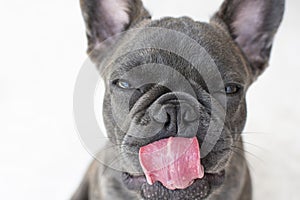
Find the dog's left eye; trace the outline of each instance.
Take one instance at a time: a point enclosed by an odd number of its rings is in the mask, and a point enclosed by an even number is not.
[[[119,79],[114,81],[113,80],[113,84],[122,89],[131,89],[131,87],[130,83],[125,80]]]
[[[241,86],[240,86],[236,84],[229,84],[225,86],[225,93],[228,95],[233,95],[239,93],[240,89],[241,91]]]

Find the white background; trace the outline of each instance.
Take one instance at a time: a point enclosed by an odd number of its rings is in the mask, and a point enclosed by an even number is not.
[[[86,168],[91,160],[90,156],[81,144],[76,132],[72,112],[72,95],[76,77],[82,64],[86,58],[86,42],[83,22],[79,6],[79,1],[69,0],[56,0],[46,1],[30,0],[26,1],[16,0],[0,2],[0,93],[0,199],[35,199],[39,200],[68,199],[79,183]],[[288,0],[284,22],[276,38],[269,69],[265,73],[252,87],[248,94],[248,121],[244,135],[248,144],[247,149],[254,181],[255,199],[291,200],[300,198],[300,135],[299,131],[300,123],[300,80],[299,76],[300,34],[300,2],[296,0]],[[222,1],[194,0],[145,0],[147,6],[155,18],[163,16],[177,16],[188,15],[198,20],[207,21]]]

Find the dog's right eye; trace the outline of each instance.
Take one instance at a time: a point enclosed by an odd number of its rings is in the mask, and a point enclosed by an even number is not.
[[[118,88],[125,89],[131,89],[132,88],[130,83],[128,81],[120,79],[116,79],[118,80],[113,81],[113,85],[117,86]]]
[[[228,95],[233,95],[238,94],[241,89],[241,86],[240,86],[236,84],[229,84],[225,86],[225,93]]]

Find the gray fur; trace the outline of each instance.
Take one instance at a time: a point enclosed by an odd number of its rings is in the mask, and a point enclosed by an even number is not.
[[[142,3],[138,0],[119,0],[127,7],[126,11],[129,21],[115,18],[113,22],[109,23],[111,13],[107,13],[101,6],[105,0],[80,0],[87,27],[90,57],[97,64],[106,84],[103,112],[104,121],[111,144],[115,144],[115,148],[105,147],[104,159],[108,162],[113,157],[122,158],[117,164],[123,167],[121,172],[94,160],[78,190],[72,198],[74,200],[90,199],[95,200],[126,199],[188,199],[229,200],[251,200],[251,181],[248,168],[244,156],[241,134],[246,121],[246,91],[256,78],[263,72],[268,62],[273,39],[282,18],[284,7],[284,0],[262,0],[258,1],[244,0],[226,0],[220,10],[214,16],[209,24],[194,21],[188,17],[176,18],[164,18],[159,20],[151,21],[148,12],[142,7]],[[158,183],[151,186],[142,181],[139,189],[125,187],[122,172],[128,172],[134,171],[138,174],[143,174],[137,155],[140,147],[161,139],[173,136],[191,137],[197,136],[200,146],[203,144],[211,115],[210,108],[215,104],[220,107],[220,113],[225,111],[226,116],[219,140],[210,153],[201,160],[206,173],[217,174],[225,170],[225,177],[222,182],[206,179],[197,181],[191,187],[184,190],[169,191]],[[164,37],[158,33],[150,40],[145,41],[138,34],[133,36],[125,34],[124,38],[117,40],[113,39],[103,45],[99,46],[101,42],[119,32],[136,28],[151,28],[149,27],[163,28],[177,31],[190,37],[204,48],[213,59],[225,84],[236,83],[241,87],[239,93],[227,97],[227,105],[217,105],[221,95],[215,95],[207,91],[206,83],[194,70],[204,66],[193,66],[181,57],[160,49],[143,49],[131,52],[115,60],[115,55],[128,49],[133,49],[136,44],[164,41]],[[158,84],[146,85],[131,93],[115,88],[112,84],[118,73],[126,70],[130,70],[137,66],[150,63],[153,70],[160,74],[159,68],[161,64],[170,66],[190,80],[197,83],[194,90],[197,98],[192,98],[179,76],[174,75],[162,74],[162,78],[176,86],[176,91],[169,91],[167,87]],[[122,103],[127,99],[129,103],[130,120],[125,123],[125,128],[121,129],[113,115],[113,109],[123,110]],[[151,137],[146,135],[156,130],[152,120],[159,124],[169,120],[168,129],[163,129]],[[174,103],[183,102],[189,102],[181,111],[174,114]],[[133,85],[147,76],[146,69],[143,74],[132,76],[127,79],[133,80]],[[185,112],[190,114],[184,127],[178,128],[178,118],[183,118]],[[197,129],[191,129],[193,118],[198,118],[199,122]],[[257,8],[257,12],[252,15],[246,11]],[[163,105],[171,110],[162,109],[158,106]],[[112,63],[108,69],[105,63]],[[210,68],[209,63],[205,63],[205,67]],[[133,136],[142,135],[143,139]],[[141,126],[144,131],[137,131]],[[208,75],[214,78],[214,73]],[[259,19],[258,25],[254,26]],[[172,99],[172,103],[167,102]],[[226,106],[226,110],[221,109]],[[173,97],[176,92],[176,98]]]

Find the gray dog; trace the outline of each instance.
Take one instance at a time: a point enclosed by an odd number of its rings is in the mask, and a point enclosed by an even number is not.
[[[92,163],[82,183],[72,198],[76,200],[92,199],[96,200],[139,199],[162,199],[183,200],[198,199],[247,200],[251,199],[251,181],[245,160],[241,135],[246,119],[246,106],[245,95],[249,87],[267,67],[275,34],[281,22],[284,11],[284,0],[226,0],[216,14],[211,18],[210,23],[197,22],[187,17],[177,18],[163,18],[159,20],[152,20],[150,15],[140,0],[81,0],[81,7],[86,24],[90,58],[97,66],[106,86],[103,110],[103,116],[109,140],[108,144],[99,154],[99,160]],[[193,180],[189,186],[183,188],[169,189],[160,180],[150,184],[146,179],[146,171],[141,164],[141,148],[166,138],[197,138],[201,153],[201,160],[204,176]]]

